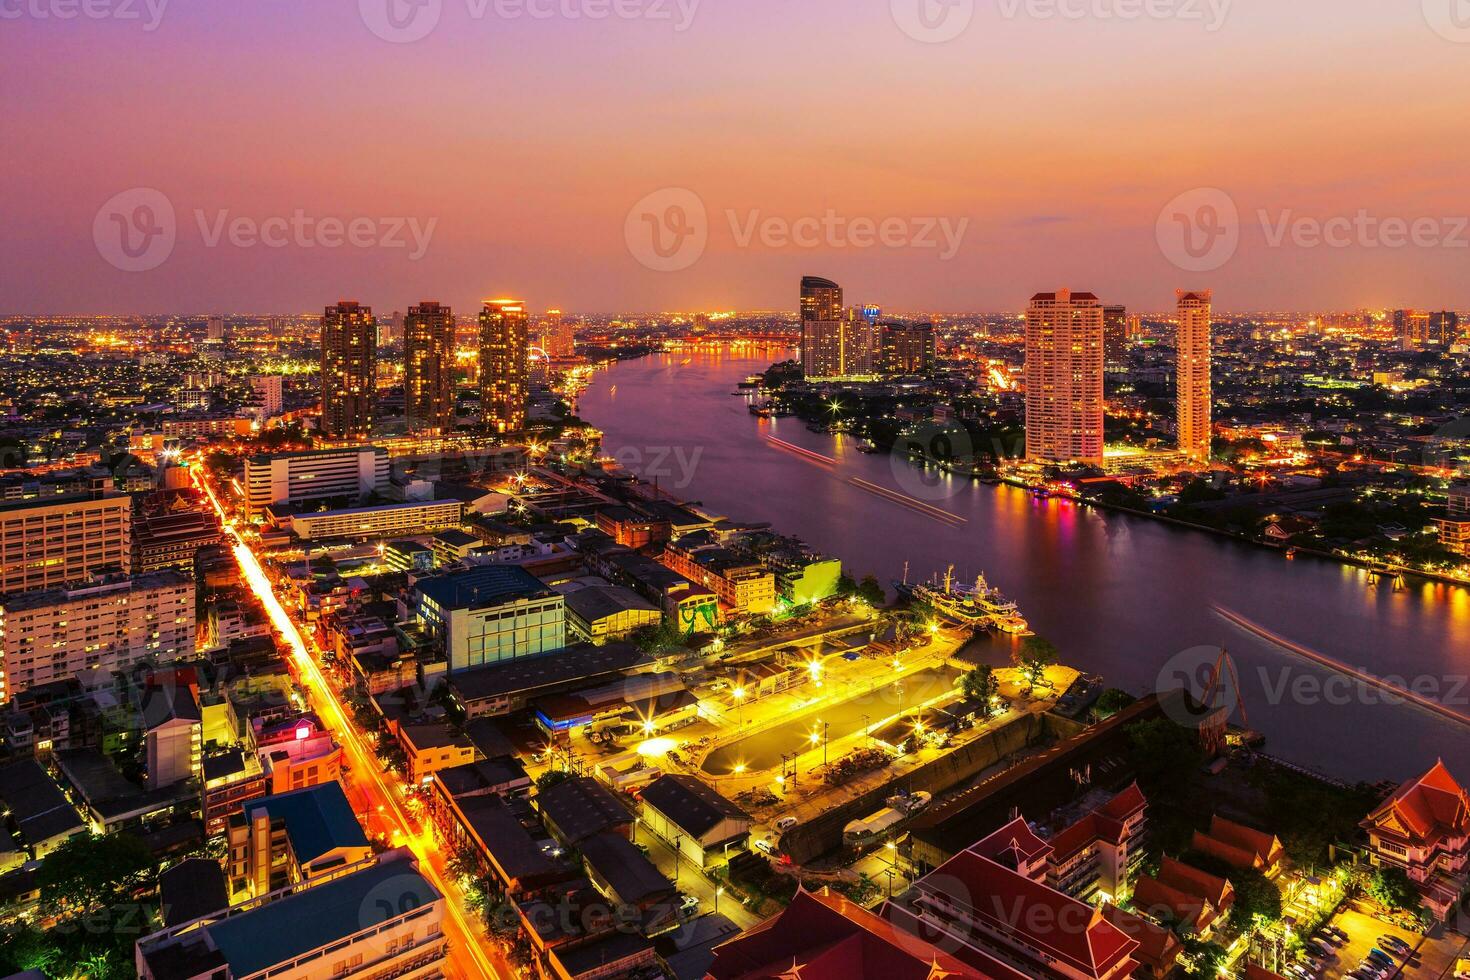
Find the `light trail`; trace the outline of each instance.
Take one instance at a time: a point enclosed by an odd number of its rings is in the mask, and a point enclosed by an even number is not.
[[[804,448],[774,436],[766,435],[765,440],[775,448],[820,465],[829,467],[838,465],[836,459]]]
[[[859,478],[850,478],[847,483],[904,507],[929,518],[956,527],[960,527],[968,523],[967,519],[904,494]]]
[[[1324,667],[1340,673],[1460,724],[1470,726],[1470,716],[1458,712],[1439,702],[1378,677],[1362,669],[1349,666],[1319,652],[1288,639],[1223,606],[1213,605],[1213,610],[1227,620],[1262,639]]]
[[[335,691],[331,688],[297,627],[280,602],[258,560],[235,531],[235,522],[229,519],[208,481],[196,476],[196,483],[204,490],[228,534],[235,538],[234,554],[246,580],[291,651],[309,695],[317,693],[314,706],[322,719],[350,751],[354,777],[368,780],[367,788],[376,790],[380,803],[394,819],[397,829],[419,862],[420,870],[444,896],[449,919],[459,936],[451,936],[448,929],[449,957],[458,960],[457,953],[468,957],[477,973],[464,975],[491,978],[514,975],[498,971],[490,960],[463,911],[463,897],[457,885],[450,880],[431,831],[420,830],[404,808],[394,787],[389,785],[375,755],[351,721]]]

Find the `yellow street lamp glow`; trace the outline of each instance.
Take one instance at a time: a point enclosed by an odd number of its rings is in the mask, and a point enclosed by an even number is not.
[[[733,696],[738,702],[745,698],[746,693],[744,688],[737,688],[732,692]]]
[[[737,775],[745,773],[747,769],[746,763],[737,763],[733,768],[733,773]]]

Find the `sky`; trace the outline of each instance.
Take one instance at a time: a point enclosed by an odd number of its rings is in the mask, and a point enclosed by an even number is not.
[[[302,313],[350,297],[385,312],[434,298],[469,312],[490,295],[579,312],[792,309],[804,273],[841,281],[849,301],[908,311],[1017,310],[1033,292],[1068,287],[1146,311],[1169,308],[1176,288],[1213,288],[1220,311],[1469,307],[1470,4],[1461,0],[0,0],[0,313]]]

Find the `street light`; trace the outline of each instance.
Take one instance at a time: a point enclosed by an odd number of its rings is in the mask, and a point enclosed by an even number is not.
[[[715,895],[714,910],[716,914],[718,914],[719,908],[719,900],[724,892],[724,886],[718,886],[715,891]]]

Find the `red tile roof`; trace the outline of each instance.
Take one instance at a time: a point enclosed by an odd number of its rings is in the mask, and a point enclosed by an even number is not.
[[[1134,907],[1155,918],[1177,922],[1186,928],[1203,932],[1214,922],[1217,916],[1212,907],[1202,899],[1171,887],[1148,875],[1142,875],[1135,882],[1132,900]]]
[[[1020,816],[970,847],[969,851],[1011,868],[1017,867],[1014,855],[1029,863],[1045,855],[1053,846],[1039,837]]]
[[[1146,798],[1135,781],[1098,810],[1103,815],[1119,821],[1125,821],[1145,808],[1147,803]]]
[[[922,893],[935,893],[970,910],[978,921],[999,933],[1021,935],[1030,946],[1037,948],[1088,976],[1103,977],[1128,958],[1138,944],[1109,923],[1098,910],[968,850],[950,860],[916,885]]]
[[[1141,944],[1133,956],[1158,976],[1163,976],[1171,970],[1182,949],[1182,944],[1173,932],[1130,912],[1125,911],[1112,904],[1102,905],[1104,917],[1122,932]]]
[[[840,896],[800,891],[785,911],[717,947],[707,976],[715,980],[765,980],[776,977],[807,980],[929,980],[938,976],[979,980],[987,975]],[[991,980],[1013,980],[1008,976]]]
[[[1228,880],[1207,873],[1190,865],[1166,856],[1162,859],[1158,878],[1164,884],[1207,901],[1222,914],[1234,905],[1234,888]]]
[[[1420,846],[1431,846],[1446,837],[1462,836],[1470,831],[1470,800],[1441,760],[1424,775],[1401,786],[1364,821],[1363,826],[1374,831],[1398,837]]]
[[[1214,814],[1208,836],[1232,848],[1251,853],[1256,858],[1257,866],[1269,868],[1279,863],[1285,851],[1281,842],[1275,835],[1243,825]]]
[[[1191,848],[1214,857],[1238,869],[1264,870],[1268,866],[1262,857],[1254,851],[1234,846],[1200,831],[1195,831],[1191,841]]]

